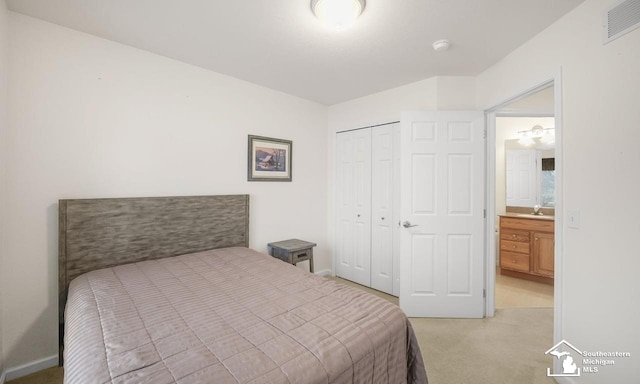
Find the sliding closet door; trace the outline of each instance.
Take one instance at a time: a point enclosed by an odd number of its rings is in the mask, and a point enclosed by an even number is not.
[[[395,157],[394,150],[394,128],[400,129],[396,124],[376,127],[372,128],[372,187],[371,191],[372,209],[372,221],[371,273],[371,287],[393,295],[394,277],[394,254],[393,233],[398,225],[394,222],[394,161]]]
[[[337,151],[336,188],[336,275],[345,278],[366,286],[370,286],[371,280],[371,166],[371,129],[364,129],[336,134]]]
[[[393,270],[393,296],[400,296],[400,250],[401,245],[400,241],[401,237],[401,228],[400,224],[401,220],[400,212],[401,194],[401,182],[400,178],[401,172],[401,150],[401,128],[400,123],[393,124],[394,140],[394,164],[393,187],[393,208],[393,223],[398,225],[394,225],[393,234]]]

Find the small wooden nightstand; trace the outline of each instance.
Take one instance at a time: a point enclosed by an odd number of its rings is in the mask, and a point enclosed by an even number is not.
[[[309,260],[310,272],[314,273],[313,256],[313,248],[317,244],[297,239],[285,240],[268,244],[268,253],[272,256],[294,265],[301,261]]]

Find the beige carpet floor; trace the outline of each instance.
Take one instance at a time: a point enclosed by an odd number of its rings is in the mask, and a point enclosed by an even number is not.
[[[495,317],[482,319],[454,319],[414,318],[410,319],[418,340],[425,364],[430,384],[520,384],[557,383],[546,375],[546,367],[552,367],[553,359],[543,353],[553,345],[553,287],[542,284],[505,276],[496,276],[496,305],[519,307],[496,309]],[[359,288],[397,304],[398,298],[357,284],[340,278],[334,278],[336,281]],[[551,307],[536,307],[540,305],[547,305]]]
[[[551,367],[552,359],[543,353],[552,346],[553,312],[552,308],[498,308],[494,318],[480,319],[432,319],[414,318],[410,319],[418,340],[426,366],[430,384],[521,384],[556,383],[553,379],[546,377],[546,368]],[[10,384],[63,384],[63,369],[55,367],[6,383]],[[337,281],[363,289],[397,304],[397,298],[341,279]]]
[[[552,334],[553,325],[552,316],[552,309],[538,308],[510,308],[497,310],[495,318],[479,319],[410,319],[416,333],[427,369],[430,384],[460,383],[489,384],[499,384],[556,383],[553,379],[546,377],[546,367],[552,367],[552,359],[543,353],[553,345]]]
[[[496,308],[512,308],[523,307],[527,308],[538,307],[552,308],[554,305],[554,286],[503,275],[501,275],[498,268],[496,272],[495,297],[495,302]]]

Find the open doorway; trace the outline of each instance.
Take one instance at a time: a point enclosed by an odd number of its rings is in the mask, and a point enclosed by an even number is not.
[[[496,190],[495,204],[496,210],[496,257],[497,263],[495,291],[496,308],[553,308],[555,199],[555,119],[553,114],[537,113],[534,117],[528,108],[519,106],[497,113],[495,126],[496,138],[495,148]],[[547,98],[549,106],[553,107],[553,88],[547,88],[518,102],[519,105],[528,105],[530,98]]]
[[[554,90],[553,81],[523,94],[495,108],[488,114],[491,146],[494,150],[489,155],[488,160],[493,171],[493,189],[488,198],[494,200],[489,204],[490,223],[494,236],[489,249],[494,252],[495,268],[495,281],[494,290],[495,308],[520,308],[525,307],[554,308],[555,246],[555,182],[556,178],[555,163],[556,129]]]

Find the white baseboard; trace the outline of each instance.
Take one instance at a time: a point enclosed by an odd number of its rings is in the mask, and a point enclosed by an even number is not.
[[[49,357],[42,359],[13,368],[7,369],[5,373],[6,377],[5,378],[7,381],[12,380],[58,365],[58,355],[54,355]],[[0,384],[4,382],[0,381]]]
[[[314,272],[316,275],[324,277],[331,276],[333,275],[332,271],[330,269],[327,269],[323,270]]]

